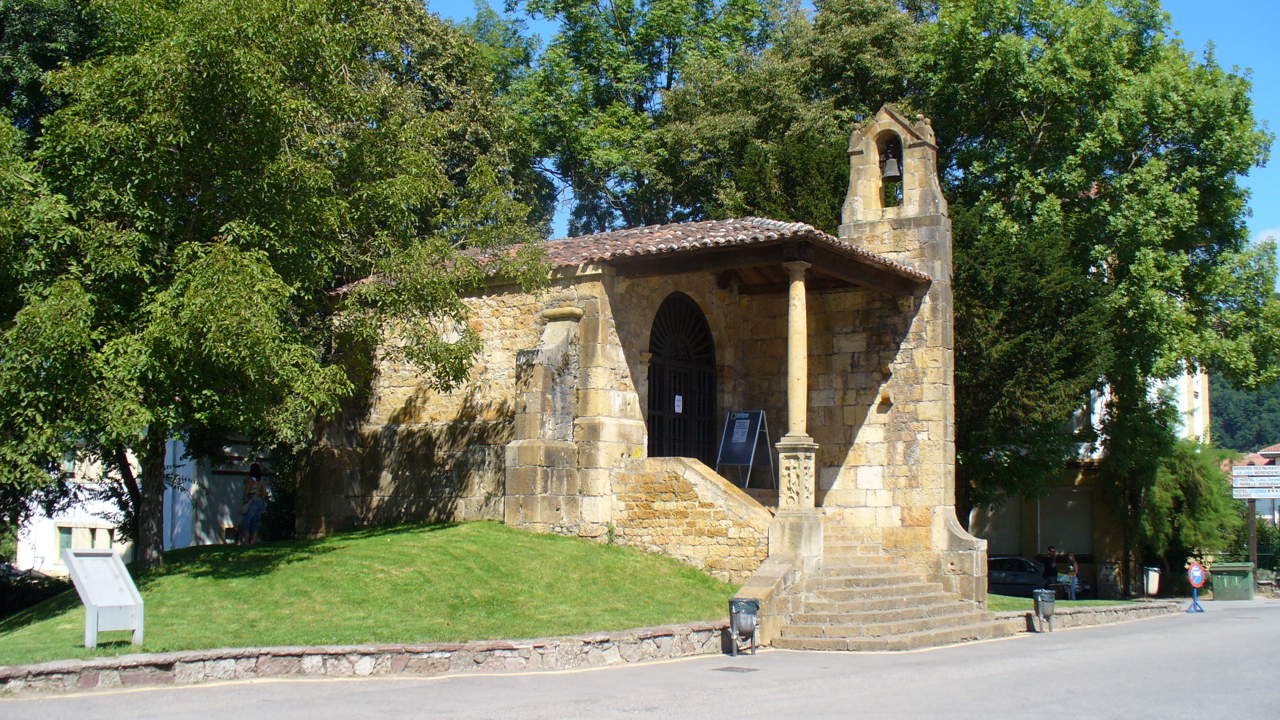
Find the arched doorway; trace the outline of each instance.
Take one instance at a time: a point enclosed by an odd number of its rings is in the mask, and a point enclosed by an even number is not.
[[[714,342],[705,316],[696,303],[687,295],[677,292],[667,297],[658,310],[651,331],[649,346],[651,357],[648,372],[648,406],[649,456],[654,457],[693,457],[713,466],[715,452],[714,435],[716,403]]]

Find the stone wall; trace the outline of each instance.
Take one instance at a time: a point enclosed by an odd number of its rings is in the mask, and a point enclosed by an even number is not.
[[[439,676],[470,673],[568,670],[718,653],[727,647],[726,620],[534,640],[506,640],[459,643],[211,649],[52,662],[33,665],[0,667],[0,694],[25,694],[164,685],[184,685],[220,681],[288,677],[367,677],[381,675]]]
[[[517,398],[518,352],[538,346],[540,326],[534,321],[540,311],[573,298],[572,288],[556,287],[536,295],[504,290],[468,300],[470,326],[484,338],[485,349],[461,387],[442,393],[415,368],[384,349],[371,360],[367,386],[335,420],[320,429],[320,439],[307,453],[298,498],[298,531],[307,536],[360,525],[407,521],[503,519],[505,445],[512,439]]]
[[[630,462],[617,483],[614,518],[616,542],[667,555],[703,570],[724,581],[741,584],[760,566],[768,555],[768,529],[773,516],[752,498],[698,461],[684,458],[649,458]]]

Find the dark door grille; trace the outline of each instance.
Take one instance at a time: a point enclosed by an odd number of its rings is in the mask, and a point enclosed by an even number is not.
[[[692,299],[681,293],[673,293],[663,302],[654,320],[649,347],[651,355],[648,377],[648,408],[649,454],[654,457],[672,456],[697,458],[709,464],[714,462],[715,382],[715,362],[714,343],[704,314]]]

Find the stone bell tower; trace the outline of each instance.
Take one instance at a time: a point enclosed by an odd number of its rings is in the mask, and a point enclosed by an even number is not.
[[[851,161],[849,190],[843,205],[839,238],[853,245],[917,268],[930,276],[932,282],[914,293],[910,318],[896,355],[883,371],[885,378],[880,393],[885,443],[884,487],[891,488],[901,526],[877,527],[883,546],[903,554],[909,561],[963,597],[982,602],[986,591],[985,542],[966,533],[955,516],[955,416],[952,269],[952,238],[947,204],[938,181],[936,139],[929,119],[919,116],[912,121],[887,104],[867,124],[853,132],[848,149]]]

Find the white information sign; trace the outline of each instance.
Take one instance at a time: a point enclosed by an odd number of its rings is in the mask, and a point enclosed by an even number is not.
[[[131,630],[133,645],[141,645],[143,641],[143,601],[120,557],[110,550],[64,549],[63,557],[77,592],[86,608],[85,633],[85,646],[90,649],[97,646],[97,635],[99,631]]]
[[[1241,477],[1232,479],[1232,486],[1235,488],[1254,488],[1275,487],[1280,486],[1280,477],[1273,478],[1263,477]]]
[[[1231,496],[1235,499],[1280,499],[1280,487],[1273,486],[1271,487],[1237,488],[1233,488]]]
[[[1232,466],[1232,478],[1257,477],[1266,477],[1275,478],[1280,482],[1280,465],[1270,465],[1266,466]]]
[[[675,395],[673,404],[675,413],[680,414],[683,412],[683,395]]]

